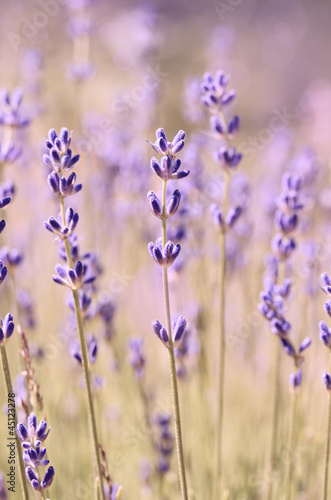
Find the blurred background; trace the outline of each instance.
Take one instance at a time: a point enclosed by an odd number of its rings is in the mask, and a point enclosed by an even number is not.
[[[42,161],[48,129],[66,127],[73,132],[71,149],[82,157],[74,170],[84,190],[69,201],[80,215],[77,236],[81,253],[92,253],[93,268],[98,277],[93,296],[93,314],[85,329],[98,340],[98,358],[93,366],[98,423],[113,482],[123,486],[123,499],[178,498],[176,456],[171,459],[170,470],[155,481],[157,427],[151,415],[172,410],[166,351],[152,332],[151,321],[164,318],[161,275],[148,254],[147,244],[160,236],[160,222],[151,216],[145,194],[151,189],[160,194],[161,184],[148,166],[153,153],[145,138],[154,141],[156,128],[164,127],[170,141],[181,128],[188,136],[181,159],[191,176],[175,183],[182,193],[181,211],[169,222],[169,236],[182,244],[181,260],[170,273],[172,314],[184,314],[189,320],[190,341],[184,354],[177,353],[183,409],[183,422],[191,499],[206,498],[210,489],[215,398],[215,341],[218,325],[218,241],[209,206],[221,202],[224,185],[223,173],[213,158],[217,143],[209,131],[208,114],[200,99],[202,74],[223,69],[231,78],[229,86],[237,91],[233,108],[241,119],[241,129],[234,142],[244,158],[232,178],[230,200],[244,207],[244,214],[227,243],[228,274],[226,314],[228,348],[225,423],[225,499],[246,500],[263,498],[268,480],[281,485],[281,472],[270,478],[265,472],[271,406],[270,365],[275,340],[257,308],[263,284],[264,263],[276,228],[272,225],[283,172],[301,174],[305,180],[304,205],[297,236],[298,248],[286,271],[295,283],[288,313],[296,343],[308,335],[314,339],[305,366],[295,460],[296,498],[311,500],[320,494],[326,397],[320,376],[328,367],[328,357],[318,338],[318,321],[326,318],[318,276],[331,265],[330,198],[331,72],[329,50],[330,2],[247,0],[119,2],[96,0],[17,1],[0,3],[0,83],[11,93],[17,86],[23,90],[22,114],[30,119],[29,126],[15,128],[14,141],[23,151],[14,164],[1,163],[2,182],[14,182],[15,195],[4,216],[8,225],[1,237],[1,246],[17,249],[23,257],[1,289],[0,316],[12,311],[25,331],[44,404],[41,414],[52,427],[47,450],[56,474],[49,498],[73,499],[92,498],[92,484],[85,401],[80,368],[73,358],[76,337],[65,289],[53,283],[54,265],[59,262],[58,248],[42,223],[59,212],[58,202],[47,186],[48,168]],[[19,335],[15,333],[7,348],[16,393],[22,390],[26,397]],[[282,368],[282,418],[279,454],[286,445],[288,414],[288,381],[292,360],[284,357]],[[128,338],[143,338],[144,368],[143,383],[137,379],[131,365]],[[6,436],[6,411],[0,414],[1,443]],[[0,471],[7,472],[7,457],[0,451]],[[5,411],[6,395],[0,383],[0,401]],[[24,409],[17,407],[18,418],[25,419]],[[8,498],[21,498],[19,491]]]

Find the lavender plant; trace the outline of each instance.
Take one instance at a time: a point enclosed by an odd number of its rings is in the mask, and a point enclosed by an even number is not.
[[[229,106],[235,98],[235,91],[227,88],[229,79],[223,71],[217,71],[214,78],[209,72],[204,75],[201,87],[202,93],[202,101],[211,115],[210,118],[213,135],[221,142],[221,147],[215,152],[215,158],[222,169],[224,176],[224,183],[222,205],[221,210],[216,204],[211,207],[214,219],[219,232],[220,262],[219,266],[220,300],[219,304],[220,326],[218,340],[216,366],[217,372],[216,380],[217,386],[216,392],[217,404],[215,427],[214,469],[213,498],[216,500],[220,497],[222,489],[222,463],[224,396],[225,362],[226,360],[225,309],[226,271],[226,234],[234,225],[241,213],[241,206],[228,208],[229,200],[229,189],[231,174],[239,164],[242,158],[242,154],[238,152],[233,144],[233,140],[239,129],[240,119],[238,115],[232,115]]]
[[[8,398],[14,398],[15,396],[13,391],[12,380],[5,346],[13,334],[14,332],[14,325],[13,316],[9,313],[5,316],[4,320],[0,319],[0,344],[1,366]],[[26,482],[24,476],[24,465],[22,459],[19,454],[18,461],[18,466],[23,499],[24,500],[28,500],[29,497]],[[0,286],[7,276],[7,268],[0,259]],[[10,203],[11,199],[9,196],[0,201],[0,208],[4,207]],[[0,226],[0,235],[6,226],[5,221],[1,219]],[[15,438],[17,449],[19,446],[19,441],[17,435]],[[14,418],[14,424],[17,425],[16,412]]]
[[[281,351],[281,345],[287,354],[292,357],[294,362],[295,372],[290,375],[290,386],[292,397],[287,453],[285,480],[285,492],[286,498],[290,499],[291,489],[292,461],[290,456],[293,450],[294,426],[296,417],[297,397],[302,381],[302,375],[301,366],[304,360],[302,353],[311,344],[311,339],[307,337],[302,342],[297,351],[289,337],[291,325],[285,318],[285,304],[290,294],[291,288],[291,283],[289,279],[285,279],[285,265],[296,247],[295,240],[292,235],[298,224],[298,211],[302,209],[303,205],[300,200],[300,193],[302,185],[301,178],[285,173],[282,180],[282,190],[276,201],[277,205],[275,216],[275,225],[279,232],[272,238],[272,248],[275,255],[269,261],[269,268],[266,279],[266,290],[260,295],[261,301],[258,309],[270,323],[272,332],[279,337],[280,341],[276,350],[274,370],[274,393],[272,430],[269,461],[269,471],[272,472],[277,454],[276,445],[278,433],[280,389]],[[267,500],[271,500],[273,492],[273,481],[268,481]]]
[[[49,153],[44,155],[43,160],[53,171],[48,177],[48,183],[52,191],[60,199],[60,214],[58,218],[50,217],[45,223],[45,227],[54,234],[55,240],[64,242],[67,266],[63,266],[58,263],[55,267],[57,274],[52,277],[55,282],[72,290],[73,299],[80,346],[80,352],[84,378],[87,401],[90,431],[99,484],[98,490],[101,498],[105,500],[105,495],[99,449],[99,442],[92,394],[87,343],[84,330],[80,291],[93,282],[96,277],[88,273],[88,266],[78,259],[74,266],[73,251],[75,247],[71,247],[69,239],[76,227],[79,219],[78,215],[71,207],[65,208],[65,198],[80,191],[83,185],[76,183],[76,174],[72,173],[66,178],[67,173],[79,161],[79,155],[73,156],[70,148],[71,136],[66,128],[62,128],[59,137],[53,128],[49,131],[46,143]]]
[[[329,467],[330,445],[331,423],[331,378],[330,373],[326,371],[322,374],[322,379],[328,394],[328,408],[326,429],[325,438],[325,447],[324,468],[323,470],[324,474],[321,500],[326,500],[328,496],[328,479]],[[331,331],[323,320],[322,320],[319,324],[320,334],[320,338],[325,346],[329,349],[330,354],[331,352]],[[322,282],[321,288],[327,295],[331,296],[331,279],[327,273],[323,273],[321,276]],[[331,300],[329,300],[324,303],[324,308],[327,314],[331,317]]]
[[[161,201],[153,191],[149,191],[147,197],[153,215],[162,221],[162,237],[157,239],[155,244],[151,242],[148,246],[149,252],[156,262],[162,269],[164,300],[166,319],[166,329],[158,320],[154,320],[153,327],[154,331],[163,344],[168,350],[172,391],[173,407],[176,436],[177,452],[181,495],[183,500],[188,500],[187,486],[182,438],[179,400],[177,383],[176,364],[174,349],[180,342],[186,327],[186,319],[181,315],[176,322],[172,322],[170,307],[170,302],[168,276],[168,269],[175,261],[179,254],[181,249],[180,245],[167,240],[167,219],[173,216],[178,210],[181,196],[180,191],[176,189],[167,201],[166,197],[167,181],[183,178],[190,174],[188,170],[180,170],[181,162],[176,155],[184,148],[185,132],[180,130],[170,143],[163,129],[159,128],[156,132],[156,139],[155,143],[148,141],[156,152],[161,155],[160,163],[154,156],[151,160],[151,167],[155,174],[162,179],[162,196]]]
[[[53,466],[48,467],[42,479],[40,467],[46,467],[49,463],[48,458],[45,458],[47,453],[46,447],[41,447],[50,432],[50,428],[47,429],[47,422],[42,420],[37,426],[37,419],[35,414],[31,413],[28,418],[26,427],[23,423],[18,423],[16,430],[18,437],[22,441],[23,453],[23,459],[27,465],[25,471],[27,477],[32,487],[37,491],[39,491],[42,499],[46,500],[45,490],[47,490],[51,485],[53,481],[55,473]]]

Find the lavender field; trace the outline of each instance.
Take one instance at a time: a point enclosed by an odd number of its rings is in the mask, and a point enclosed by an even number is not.
[[[331,406],[331,72],[328,53],[331,5],[307,0],[236,0],[147,2],[92,0],[1,1],[0,60],[0,362],[0,499],[40,500],[326,500],[331,498],[330,456]]]

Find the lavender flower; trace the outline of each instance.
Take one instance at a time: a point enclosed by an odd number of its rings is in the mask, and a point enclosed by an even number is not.
[[[173,242],[169,241],[165,244],[164,248],[162,248],[162,239],[160,238],[156,240],[156,244],[149,243],[148,248],[151,255],[158,264],[163,267],[167,268],[172,265],[178,256],[180,252],[181,248],[179,244],[175,245]]]
[[[128,361],[134,370],[135,376],[138,381],[142,381],[144,374],[146,360],[143,350],[143,340],[140,338],[130,338],[127,343],[128,355]]]
[[[95,280],[95,276],[86,276],[88,269],[86,265],[83,265],[81,261],[78,261],[73,269],[58,264],[54,267],[58,275],[53,275],[53,280],[54,282],[67,287],[73,290],[78,290],[78,289],[90,284]]]
[[[303,208],[303,205],[300,200],[300,193],[302,185],[302,181],[300,177],[285,173],[282,180],[282,190],[276,201],[278,207],[275,214],[275,224],[280,233],[276,234],[272,242],[272,247],[275,254],[281,259],[285,260],[289,258],[296,247],[294,238],[290,235],[296,228],[298,224],[298,216],[297,212]]]
[[[0,346],[2,346],[6,344],[12,335],[14,331],[14,327],[15,327],[13,320],[13,316],[9,313],[8,312],[3,321],[0,317]]]
[[[44,223],[45,228],[51,232],[56,235],[55,241],[67,239],[74,231],[77,225],[79,219],[79,215],[70,207],[68,207],[65,213],[65,221],[62,221],[61,215],[59,215],[59,220],[57,220],[53,217],[50,217],[47,222]]]
[[[87,338],[87,345],[88,349],[89,357],[91,364],[94,364],[96,361],[98,350],[98,344],[97,340],[94,335],[88,335]],[[72,355],[77,362],[82,366],[82,358],[80,350],[79,345],[78,343],[73,343],[71,351]]]
[[[173,407],[176,423],[176,436],[180,483],[182,500],[188,499],[180,422],[180,414],[177,383],[176,362],[174,348],[180,341],[186,326],[186,320],[182,315],[173,326],[171,320],[168,278],[168,267],[174,263],[181,249],[180,245],[167,240],[167,219],[175,214],[179,207],[181,195],[177,189],[167,202],[166,197],[167,182],[172,179],[184,178],[189,174],[188,170],[179,170],[181,163],[175,156],[185,147],[185,132],[180,130],[170,143],[163,129],[159,128],[156,132],[156,143],[149,142],[154,150],[161,155],[160,163],[153,157],[151,161],[152,170],[162,179],[162,197],[161,202],[154,192],[148,192],[148,201],[153,214],[162,221],[162,238],[157,239],[155,244],[149,243],[148,248],[151,255],[162,268],[162,274],[167,324],[166,329],[157,319],[153,324],[154,331],[164,345],[168,348],[173,401]],[[160,460],[160,469],[167,469],[168,465],[162,456]]]
[[[329,373],[328,372],[324,372],[322,376],[322,380],[324,384],[327,391],[330,392],[331,392],[331,377]]]
[[[19,87],[13,91],[11,97],[7,89],[2,89],[0,93],[0,124],[12,127],[16,127],[18,128],[26,126],[30,123],[30,118],[24,117],[21,113],[21,107],[23,96],[22,91]]]
[[[53,193],[54,194],[59,197],[66,197],[78,193],[82,188],[82,184],[76,184],[76,175],[73,171],[68,178],[59,175],[59,172],[53,171],[47,178],[48,183]]]
[[[45,447],[41,448],[41,444],[46,440],[50,432],[50,428],[47,429],[47,422],[42,420],[38,425],[36,415],[32,413],[28,416],[27,426],[19,422],[16,428],[17,437],[22,441],[23,453],[23,459],[27,465],[25,472],[30,483],[33,488],[38,491],[49,488],[53,480],[55,472],[53,466],[49,466],[42,481],[40,481],[35,469],[49,465],[49,461],[46,457],[45,459],[47,451]]]
[[[7,247],[2,247],[0,250],[0,259],[3,263],[8,269],[9,271],[13,271],[22,263],[23,259],[23,255],[19,250],[15,249],[11,249],[11,250]]]
[[[172,453],[174,449],[174,437],[171,431],[170,426],[171,416],[167,413],[164,413],[156,415],[155,420],[157,427],[157,436],[155,442],[155,447],[158,453],[158,458],[157,469],[160,474],[163,475],[169,471],[170,467],[170,461]]]
[[[44,154],[43,158],[44,162],[49,166],[56,172],[60,174],[69,170],[79,161],[79,155],[72,156],[72,152],[70,148],[71,141],[71,137],[72,131],[69,135],[68,129],[63,127],[58,137],[56,130],[52,129],[48,132],[48,137],[46,141],[46,146],[49,150],[49,154]]]

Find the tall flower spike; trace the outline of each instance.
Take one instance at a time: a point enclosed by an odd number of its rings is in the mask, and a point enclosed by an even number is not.
[[[60,206],[60,215],[58,219],[51,217],[45,222],[46,229],[53,233],[59,242],[59,255],[66,262],[65,266],[59,264],[55,267],[57,274],[53,276],[54,282],[72,289],[71,307],[73,304],[80,348],[75,357],[82,366],[84,377],[84,385],[87,403],[90,435],[93,453],[93,460],[97,466],[97,478],[98,488],[97,495],[101,500],[105,500],[105,494],[103,486],[103,478],[99,450],[99,441],[92,393],[93,379],[90,373],[90,361],[95,361],[97,353],[97,345],[95,341],[91,342],[88,350],[84,328],[84,321],[87,317],[87,310],[90,303],[85,294],[80,294],[79,290],[92,284],[96,278],[99,269],[92,254],[85,254],[81,255],[75,230],[79,219],[78,215],[71,207],[65,208],[65,197],[77,193],[82,188],[81,184],[76,184],[76,174],[72,173],[66,178],[67,172],[75,166],[79,159],[79,155],[73,155],[71,147],[71,134],[64,126],[58,135],[54,129],[49,130],[46,142],[48,153],[43,156],[44,163],[49,166],[52,170],[47,179],[51,191],[59,198]],[[47,488],[53,477],[53,469],[48,469],[41,484],[41,488]]]
[[[177,382],[176,362],[174,348],[181,338],[187,321],[181,316],[175,325],[172,325],[171,320],[168,279],[167,268],[174,263],[180,252],[180,245],[167,240],[167,219],[171,217],[177,212],[180,202],[180,192],[175,190],[167,203],[166,196],[167,181],[183,178],[189,174],[189,170],[179,170],[182,162],[175,156],[185,147],[185,132],[180,130],[170,143],[162,127],[156,130],[156,142],[149,142],[154,150],[161,155],[160,163],[154,156],[151,161],[151,168],[162,181],[162,199],[160,200],[154,192],[150,191],[147,196],[152,213],[162,221],[162,237],[157,239],[155,244],[150,241],[148,248],[151,255],[162,268],[162,273],[167,323],[166,329],[157,319],[152,325],[155,333],[168,350],[170,365],[170,375],[172,388],[174,419],[175,423],[179,474],[182,500],[188,500],[184,458],[180,420],[180,413]],[[158,470],[168,470],[168,464],[162,455],[162,464]]]
[[[211,211],[216,226],[220,233],[220,247],[221,261],[220,265],[219,332],[216,349],[216,359],[217,373],[215,379],[217,383],[217,402],[215,420],[215,430],[213,476],[213,491],[212,496],[213,500],[219,500],[221,493],[223,452],[222,447],[223,438],[224,388],[225,373],[224,369],[226,356],[225,312],[226,280],[227,261],[226,256],[226,234],[233,227],[241,212],[241,208],[237,207],[229,210],[229,190],[232,171],[238,166],[242,159],[242,153],[237,151],[232,142],[240,127],[240,118],[236,115],[232,117],[229,105],[235,98],[235,92],[227,87],[230,78],[220,69],[214,76],[209,72],[205,73],[201,85],[201,100],[210,114],[210,121],[212,134],[215,138],[220,140],[220,146],[214,153],[214,158],[223,170],[224,176],[224,183],[221,208],[212,204]]]

